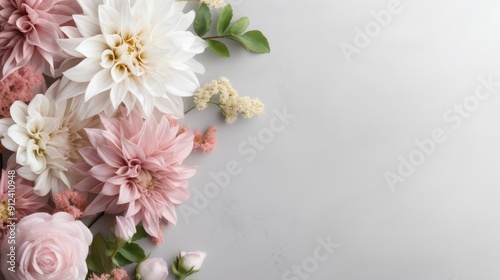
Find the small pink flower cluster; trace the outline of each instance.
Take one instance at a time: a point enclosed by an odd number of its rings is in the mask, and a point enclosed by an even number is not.
[[[88,201],[84,197],[84,196],[74,191],[70,190],[65,191],[60,193],[54,196],[55,209],[54,212],[67,212],[76,219],[80,219],[83,216],[85,209],[88,205]]]
[[[1,81],[0,82],[0,118],[6,118],[10,117],[10,108],[14,101],[19,100],[25,102],[29,102],[34,96],[34,89],[42,85],[43,77],[40,73],[35,72],[31,66],[20,68],[20,69],[11,74]]]
[[[210,151],[214,151],[217,141],[215,134],[217,132],[217,128],[215,126],[211,126],[206,132],[203,136],[201,131],[197,130],[194,134],[194,144],[193,151],[198,150],[200,150],[204,152]]]
[[[123,268],[115,268],[111,273],[111,275],[104,273],[99,276],[94,273],[93,272],[90,278],[87,279],[90,280],[107,280],[111,279],[116,280],[130,280],[130,278],[127,273]]]

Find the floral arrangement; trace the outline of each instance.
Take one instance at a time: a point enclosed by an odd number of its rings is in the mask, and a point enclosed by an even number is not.
[[[194,58],[208,48],[216,55],[230,57],[229,49],[223,40],[232,40],[253,53],[269,53],[270,48],[266,37],[258,30],[247,31],[250,20],[246,17],[233,20],[233,8],[222,0],[194,0],[188,7],[186,1],[155,0],[0,0],[0,57],[2,67],[0,73],[0,136],[6,167],[1,169],[0,188],[0,210],[1,272],[6,279],[66,279],[117,280],[130,279],[157,280],[166,279],[169,271],[179,279],[184,279],[199,271],[206,256],[203,251],[181,252],[169,267],[163,258],[151,258],[136,241],[147,237],[157,245],[163,242],[163,227],[175,223],[177,219],[175,207],[189,199],[189,180],[196,172],[196,167],[184,164],[185,159],[195,151],[207,152],[215,150],[217,127],[211,126],[204,132],[181,125],[183,117],[194,109],[203,110],[211,104],[219,108],[227,124],[234,123],[238,117],[250,118],[263,112],[264,106],[259,100],[239,95],[227,78],[221,77],[201,87],[198,79],[205,67]],[[107,232],[93,234],[89,228],[104,214],[112,215],[114,221]],[[193,97],[194,107],[184,109],[183,98]],[[212,13],[214,9],[221,9],[217,16]]]

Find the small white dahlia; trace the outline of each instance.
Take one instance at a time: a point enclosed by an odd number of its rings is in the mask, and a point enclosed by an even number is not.
[[[2,143],[5,148],[15,152],[16,163],[22,166],[18,170],[18,174],[25,179],[35,182],[34,190],[37,195],[44,196],[51,192],[54,195],[72,187],[80,178],[71,170],[71,166],[80,161],[81,157],[76,150],[88,142],[83,127],[91,127],[91,119],[82,119],[78,114],[78,106],[83,100],[78,97],[55,103],[53,97],[59,85],[59,80],[44,94],[37,94],[28,105],[21,101],[16,101],[11,107],[11,119],[2,119],[0,127],[0,136],[3,137]]]
[[[195,74],[204,72],[204,67],[194,59],[195,55],[203,52],[206,47],[205,41],[186,30],[192,23],[195,15],[193,10],[186,14],[182,11],[186,3],[173,0],[93,0],[78,0],[83,10],[83,15],[75,15],[74,19],[77,27],[65,29],[69,39],[60,39],[60,44],[68,53],[83,58],[79,64],[64,72],[65,77],[78,85],[61,92],[57,99],[63,99],[84,93],[86,105],[94,111],[104,111],[108,114],[113,113],[122,102],[130,112],[135,106],[144,116],[150,116],[156,107],[162,113],[174,115],[179,118],[183,116],[182,96],[191,96],[200,85]]]

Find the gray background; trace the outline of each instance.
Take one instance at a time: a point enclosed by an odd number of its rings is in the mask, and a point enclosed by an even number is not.
[[[500,178],[500,87],[495,87],[491,96],[474,104],[474,93],[481,77],[500,81],[500,2],[492,0],[440,0],[400,1],[402,10],[356,54],[347,59],[338,45],[345,43],[355,46],[356,27],[362,30],[374,20],[371,11],[386,10],[391,1],[381,0],[328,1],[240,0],[232,2],[236,17],[249,16],[252,29],[261,29],[270,40],[272,53],[268,55],[249,54],[230,43],[232,58],[221,59],[208,51],[199,57],[208,72],[200,78],[203,83],[222,75],[228,77],[240,94],[260,98],[266,105],[266,114],[250,120],[242,120],[227,126],[214,107],[202,112],[193,111],[183,123],[201,130],[217,124],[219,141],[215,152],[190,156],[188,163],[199,166],[197,174],[189,183],[194,197],[178,209],[179,222],[164,231],[165,242],[159,248],[146,241],[142,243],[146,250],[171,262],[180,250],[203,250],[209,253],[201,272],[192,279],[285,280],[309,279],[326,280],[500,280],[500,192],[498,185]],[[430,138],[436,128],[447,138],[436,146],[404,181],[391,188],[384,176],[388,171],[397,175],[402,156],[406,160],[420,148],[415,142]],[[229,176],[229,183],[224,188],[209,174],[224,171],[228,164],[238,164],[239,174]],[[470,109],[459,126],[453,108],[468,99]],[[276,111],[295,115],[284,123],[277,121]],[[333,250],[328,251],[321,247],[322,241],[329,239],[336,244]],[[454,117],[453,121],[444,119],[443,114]],[[108,227],[104,219],[97,227]],[[192,215],[185,214],[189,209],[198,211]],[[250,144],[255,136],[259,145]]]

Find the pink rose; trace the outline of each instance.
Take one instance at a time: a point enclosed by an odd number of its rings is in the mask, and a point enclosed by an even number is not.
[[[168,266],[166,262],[161,258],[152,258],[144,261],[139,264],[137,268],[137,272],[140,276],[142,280],[165,280],[168,275]]]
[[[200,251],[186,252],[182,251],[180,254],[181,258],[180,260],[180,264],[185,268],[189,270],[189,269],[193,269],[194,270],[199,271],[205,259],[207,254],[204,252]]]
[[[89,247],[92,241],[92,235],[90,231],[81,221],[77,221],[69,214],[65,212],[59,212],[52,215],[45,213],[35,213],[25,217],[16,225],[15,239],[5,238],[1,246],[1,271],[7,279],[13,279],[17,280],[26,279],[34,280],[41,279],[72,279],[77,280],[84,279],[87,273],[86,258],[88,254]],[[10,256],[12,246],[15,246],[15,253],[14,257]],[[15,244],[9,244],[8,240],[15,240]]]

